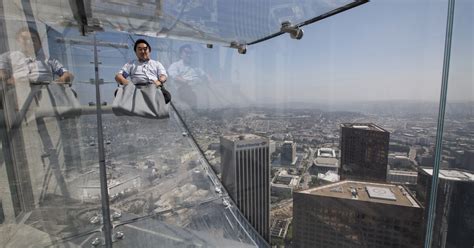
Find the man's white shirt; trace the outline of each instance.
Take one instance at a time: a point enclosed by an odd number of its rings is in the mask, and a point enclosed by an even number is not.
[[[161,74],[167,76],[166,70],[160,62],[151,59],[143,62],[137,60],[133,60],[124,65],[118,73],[122,74],[126,79],[130,76],[130,80],[135,84],[140,83],[152,83],[158,79]]]
[[[27,79],[31,82],[49,82],[53,81],[55,75],[60,76],[68,70],[57,60],[50,58],[45,58],[44,56],[32,57],[28,57],[23,53],[19,51],[14,51],[0,55],[0,69],[6,70],[9,73],[16,79]],[[40,51],[39,54],[43,54]]]
[[[200,82],[205,76],[205,74],[202,69],[192,67],[184,64],[183,60],[180,60],[176,62],[172,64],[171,64],[168,70],[169,73],[171,78],[175,78],[179,76],[189,83],[191,86],[196,84]]]

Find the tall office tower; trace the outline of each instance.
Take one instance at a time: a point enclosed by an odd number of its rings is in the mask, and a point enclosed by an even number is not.
[[[296,144],[292,141],[284,141],[284,142],[281,148],[281,163],[284,165],[290,165],[294,163],[296,158]]]
[[[462,155],[461,165],[458,167],[467,170],[471,172],[474,172],[474,150],[465,150],[463,156]]]
[[[465,170],[453,169],[441,169],[439,173],[439,182],[438,184],[434,226],[432,244],[432,248],[474,247],[474,174]],[[417,196],[422,204],[428,209],[431,189],[433,168],[423,167],[419,169],[417,189]]]
[[[357,248],[370,247],[422,247],[423,241],[423,208],[404,187],[391,184],[385,184],[356,181],[343,181],[303,191],[293,193],[293,238],[295,247]]]
[[[232,135],[220,137],[221,150],[222,180],[223,184],[238,207],[247,219],[265,240],[269,241],[270,237],[270,168],[269,139],[251,134],[244,135]]]
[[[390,133],[377,125],[370,123],[346,123],[341,124],[340,137],[341,163],[340,175],[342,180],[347,179],[353,179],[367,181],[372,181],[385,182],[386,180],[388,157],[389,143]]]

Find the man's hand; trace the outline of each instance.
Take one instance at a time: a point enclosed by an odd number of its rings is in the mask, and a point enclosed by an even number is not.
[[[164,74],[160,74],[157,80],[154,81],[155,85],[158,87],[159,87],[163,86],[167,78]]]
[[[7,85],[14,85],[15,83],[15,78],[11,77],[10,78],[6,80]]]
[[[15,80],[13,76],[10,76],[8,72],[6,70],[0,69],[0,81],[4,81],[7,82],[5,83],[9,85],[13,85],[15,84]]]
[[[74,76],[70,73],[66,71],[66,72],[62,73],[64,74],[60,76],[56,81],[56,83],[61,84],[66,84],[71,85],[72,83],[73,78],[74,80]]]
[[[166,82],[167,78],[167,76],[163,74],[160,74],[158,78],[158,81],[162,82],[160,83],[163,84]]]
[[[70,85],[73,83],[69,82],[59,79],[58,79],[54,81],[56,84],[61,84]]]
[[[155,80],[154,82],[157,87],[161,87],[162,85],[163,84],[159,81],[161,80]]]

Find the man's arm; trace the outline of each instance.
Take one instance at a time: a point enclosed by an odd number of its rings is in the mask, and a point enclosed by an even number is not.
[[[179,72],[180,63],[179,61],[170,65],[169,69],[168,67],[168,72],[170,76],[175,82],[182,83],[186,83],[186,80],[181,76]]]
[[[117,73],[115,77],[116,82],[122,85],[126,85],[130,82],[121,74],[123,73]]]
[[[74,78],[73,74],[68,71],[58,60],[53,58],[48,58],[47,62],[51,67],[53,75],[54,76],[55,75],[59,77],[54,81],[60,84],[67,84],[72,82]]]
[[[184,78],[185,77],[180,76],[176,76],[175,78],[174,76],[174,81],[178,82],[179,83],[183,84],[188,82],[189,81]]]
[[[127,85],[129,82],[130,81],[126,78],[130,76],[131,76],[131,68],[133,64],[133,61],[125,64],[115,76],[115,80],[118,84],[123,85]]]
[[[156,61],[156,67],[157,71],[158,79],[154,81],[154,82],[158,87],[163,85],[166,81],[167,80],[167,76],[166,71],[164,67],[160,62]]]
[[[164,74],[160,74],[157,81],[156,79],[154,82],[158,87],[163,85],[166,81],[167,80],[167,76]]]
[[[60,83],[68,83],[72,82],[74,78],[73,74],[67,71],[65,71],[56,81]]]
[[[5,53],[0,55],[0,82],[3,81],[7,83],[8,84],[14,84],[15,82],[14,78],[13,78],[11,66],[10,53]]]
[[[8,70],[0,69],[0,82],[3,81],[8,85],[14,85],[15,83],[15,79]]]

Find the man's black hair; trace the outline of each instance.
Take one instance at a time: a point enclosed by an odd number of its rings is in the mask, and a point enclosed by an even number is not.
[[[151,47],[147,41],[143,39],[139,39],[135,42],[134,47],[134,51],[136,51],[136,47],[137,49],[138,44],[143,43],[147,45],[149,52],[151,52]]]
[[[188,49],[192,50],[192,49],[191,45],[187,44],[183,45],[179,48],[179,55],[181,55],[184,49],[188,48]]]

